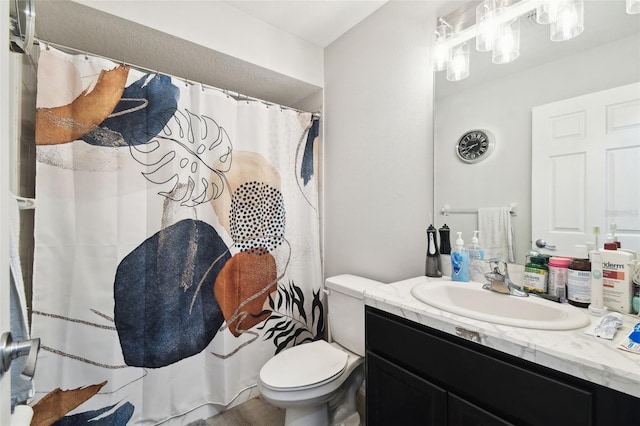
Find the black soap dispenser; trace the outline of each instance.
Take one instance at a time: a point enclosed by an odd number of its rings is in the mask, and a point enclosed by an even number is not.
[[[427,230],[428,240],[425,269],[425,275],[429,277],[442,277],[442,273],[440,271],[440,254],[437,245],[436,230],[434,226],[431,224]]]

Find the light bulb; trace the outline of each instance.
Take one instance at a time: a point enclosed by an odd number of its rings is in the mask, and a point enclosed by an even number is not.
[[[435,71],[442,71],[446,69],[450,59],[450,50],[443,43],[449,38],[451,31],[451,27],[445,22],[442,19],[436,29],[434,35],[433,67]]]
[[[451,59],[447,68],[447,80],[452,81],[458,81],[467,78],[469,75],[469,46],[467,42],[465,42],[453,48]]]
[[[493,43],[495,39],[497,30],[496,11],[496,4],[495,0],[484,0],[476,9],[476,25],[477,29],[476,44],[476,49],[481,52],[490,51],[493,47]]]
[[[562,0],[559,5],[557,17],[556,21],[551,23],[550,27],[551,37],[551,41],[565,41],[580,35],[584,29],[584,4],[583,0]]]
[[[515,18],[512,20],[501,24],[499,28],[492,52],[492,62],[496,64],[502,64],[511,62],[519,57],[520,49],[520,29],[519,18]]]

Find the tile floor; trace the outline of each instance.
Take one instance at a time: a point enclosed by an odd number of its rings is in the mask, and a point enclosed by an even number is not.
[[[188,426],[280,426],[284,425],[285,410],[279,408],[267,403],[259,396],[248,401],[209,419],[205,419],[190,423]]]

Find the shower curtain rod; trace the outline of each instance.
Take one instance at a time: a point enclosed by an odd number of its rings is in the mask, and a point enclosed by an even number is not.
[[[162,74],[181,81],[189,85],[195,85],[199,84],[201,87],[218,91],[239,101],[252,101],[261,103],[267,106],[273,106],[285,110],[289,110],[300,113],[310,113],[309,111],[305,111],[295,108],[278,104],[232,91],[228,89],[222,89],[217,87],[202,83],[193,82],[188,79],[162,73],[158,70],[154,70],[97,54],[92,53],[75,48],[52,42],[35,37],[34,44],[44,44],[47,49],[51,46],[68,53],[75,53],[95,56],[107,60],[129,66],[136,70],[153,74]],[[321,114],[319,111],[311,112],[313,119],[321,119]]]

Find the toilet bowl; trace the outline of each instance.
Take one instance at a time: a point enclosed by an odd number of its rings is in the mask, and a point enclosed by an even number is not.
[[[329,335],[333,338],[331,343],[321,340],[303,344],[284,350],[269,360],[260,371],[258,379],[258,388],[264,399],[275,406],[285,408],[285,426],[320,426],[333,425],[356,426],[360,424],[360,417],[356,408],[357,392],[364,379],[364,293],[366,289],[382,283],[351,275],[340,275],[326,280],[328,319]]]

